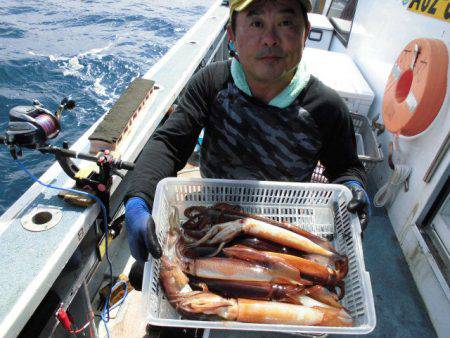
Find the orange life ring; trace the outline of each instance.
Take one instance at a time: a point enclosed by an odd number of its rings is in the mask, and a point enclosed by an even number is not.
[[[409,136],[414,136],[424,131],[432,122],[438,114],[444,101],[447,89],[448,51],[445,43],[440,40],[423,38],[411,41],[403,50],[397,60],[389,77],[385,90],[382,109],[383,120],[388,130],[394,133]]]

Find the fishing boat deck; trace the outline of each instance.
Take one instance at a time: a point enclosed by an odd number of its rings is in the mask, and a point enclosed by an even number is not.
[[[391,223],[384,208],[372,208],[370,224],[364,234],[363,245],[366,269],[370,274],[374,297],[377,320],[376,329],[367,337],[436,337],[436,334],[398,242]],[[135,309],[143,307],[139,295],[134,290],[127,302],[125,313],[120,316],[120,323],[111,323],[111,335],[120,334],[127,332],[127,336],[140,337],[146,336],[145,327],[141,320],[145,320],[145,316]],[[211,330],[205,332],[204,337],[215,338],[287,338],[293,336],[288,334],[272,332],[250,332],[223,330]],[[198,168],[189,164],[177,175],[181,177],[199,177]],[[369,194],[372,198],[376,191],[374,182],[369,183]],[[173,337],[174,331],[162,336]],[[336,334],[331,337],[338,337]]]

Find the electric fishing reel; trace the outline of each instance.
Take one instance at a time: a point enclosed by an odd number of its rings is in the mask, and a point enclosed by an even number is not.
[[[60,121],[63,111],[75,108],[75,101],[65,98],[60,103],[55,113],[51,113],[48,109],[44,108],[40,102],[35,100],[32,106],[17,106],[12,108],[9,112],[9,121],[7,130],[5,136],[0,136],[0,143],[3,143],[10,147],[11,154],[15,158],[17,154],[16,146],[20,152],[21,148],[37,149],[47,145],[47,141],[58,136],[61,129]]]

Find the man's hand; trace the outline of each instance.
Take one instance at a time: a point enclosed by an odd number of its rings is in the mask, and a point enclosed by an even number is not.
[[[353,197],[351,201],[347,205],[348,210],[352,213],[357,213],[361,224],[362,231],[364,231],[368,225],[369,219],[370,210],[369,199],[367,194],[362,185],[357,181],[348,181],[343,183],[346,186],[351,190]]]
[[[125,208],[125,217],[127,233],[127,238],[132,256],[138,261],[143,262],[147,261],[149,253],[150,252],[154,258],[159,259],[162,254],[162,250],[158,242],[155,231],[155,224],[148,207],[145,201],[139,197],[132,197],[127,202]]]

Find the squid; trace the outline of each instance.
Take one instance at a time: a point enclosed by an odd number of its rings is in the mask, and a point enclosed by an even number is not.
[[[240,206],[223,203],[219,203],[211,207],[194,206],[186,209],[184,215],[190,219],[182,227],[186,229],[195,229],[200,231],[209,230],[212,225],[218,224],[245,218],[250,218],[271,224],[272,225],[286,229],[305,237],[317,244],[330,250],[333,250],[333,246],[327,241],[320,237],[287,222],[281,222],[268,218],[244,212]]]
[[[305,257],[307,259],[316,261],[316,256],[321,258],[327,263],[317,262],[320,264],[330,264],[331,262],[328,258],[318,255],[306,255],[299,251],[278,245],[272,242],[264,241],[254,237],[239,237],[227,243],[227,246],[239,245],[243,245],[257,250],[264,251],[283,253],[293,255]],[[189,248],[185,248],[183,252],[186,256],[191,258],[206,257],[212,257],[220,253],[216,245],[199,244],[198,246]],[[184,243],[194,243],[195,240],[185,240],[184,238]],[[188,231],[185,230],[184,233],[188,234]],[[204,234],[198,238],[198,239],[204,236]]]
[[[313,304],[312,298],[315,302],[314,305],[325,307],[343,308],[339,302],[337,295],[323,287],[318,285],[314,286],[303,287],[295,285],[286,285],[263,282],[253,282],[231,281],[212,279],[204,279],[194,278],[190,283],[200,288],[204,291],[211,291],[225,297],[235,297],[248,298],[260,300],[285,302],[302,305]]]
[[[197,278],[190,278],[190,283],[198,288],[200,288],[204,291],[210,291],[225,297],[235,297],[248,298],[260,300],[270,300],[296,303],[295,297],[297,296],[305,294],[305,287],[291,284],[279,284],[267,282],[241,281],[213,279]]]
[[[280,261],[266,262],[262,265],[233,258],[225,258],[215,257],[211,258],[189,259],[183,256],[181,259],[181,265],[184,272],[197,277],[226,280],[262,282],[269,282],[283,284],[289,284],[302,286],[305,285],[312,285],[312,282],[302,278],[298,270]]]
[[[161,258],[160,276],[160,280],[163,287],[166,295],[170,303],[174,306],[176,305],[175,299],[181,296],[181,295],[190,293],[193,291],[189,284],[189,279],[186,275],[182,270],[179,263],[176,259],[172,259],[167,256],[163,255]]]
[[[353,321],[351,316],[343,309],[328,308],[316,306],[310,306],[297,305],[286,303],[267,301],[254,300],[242,298],[224,298],[213,293],[205,292],[195,292],[181,296],[177,300],[177,309],[182,312],[191,316],[196,314],[217,316],[226,320],[253,323],[321,326],[341,326],[346,327],[353,326]]]
[[[203,318],[206,316],[212,316],[231,321],[271,324],[304,325],[333,326],[352,326],[353,322],[352,317],[343,309],[321,307],[316,305],[308,306],[269,301],[255,300],[240,298],[225,298],[213,293],[204,291],[192,291],[188,283],[188,279],[176,261],[163,256],[161,260],[161,271],[160,275],[161,281],[169,301],[182,315],[191,318]]]
[[[288,254],[298,256],[302,256],[306,255],[303,252],[270,242],[259,239],[255,237],[249,237],[239,238],[239,237],[229,243],[232,245],[236,245],[238,244],[258,250]]]
[[[239,244],[231,247],[225,248],[222,250],[227,257],[237,258],[252,262],[262,263],[271,262],[269,263],[280,262],[296,269],[307,278],[310,278],[313,282],[325,285],[337,285],[346,275],[348,271],[348,262],[346,258],[341,261],[335,262],[337,269],[335,270],[304,258],[292,255],[263,251],[259,251]]]
[[[241,234],[244,234],[271,241],[284,246],[310,254],[316,254],[335,259],[343,259],[334,249],[327,246],[322,246],[309,238],[292,231],[261,221],[251,218],[245,218],[234,221],[215,225],[199,240],[186,244],[186,247],[195,247],[201,244],[216,244],[223,245],[232,240]]]

